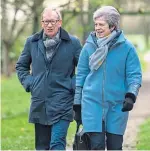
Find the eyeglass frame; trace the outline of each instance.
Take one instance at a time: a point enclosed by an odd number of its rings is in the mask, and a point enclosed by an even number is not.
[[[57,20],[44,20],[46,21],[42,20],[41,21],[42,23],[47,26],[49,25],[50,22],[52,26],[53,24],[53,26],[56,25],[57,22],[60,21],[59,19]],[[55,21],[55,23],[51,23],[53,22],[51,21]],[[47,22],[47,23],[46,24],[46,22]]]

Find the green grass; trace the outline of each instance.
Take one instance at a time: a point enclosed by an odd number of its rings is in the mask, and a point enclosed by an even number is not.
[[[127,35],[126,33],[126,36],[128,39],[129,40],[132,42],[137,49],[137,51],[142,52],[147,50],[150,49],[150,48],[147,48],[145,41],[145,37],[144,36],[139,34],[140,35],[131,35],[133,34]],[[150,45],[150,41],[149,39],[149,43]]]
[[[28,124],[27,114],[23,114],[25,115],[19,115],[15,117],[11,118],[5,119],[2,120],[1,129],[2,127],[2,134],[1,132],[2,138],[1,142],[2,146],[2,150],[29,150],[34,149],[34,131],[33,126],[32,124]]]
[[[30,100],[30,94],[25,92],[25,91],[22,86],[19,82],[15,74],[11,78],[7,79],[6,80],[3,76],[2,78],[1,91],[1,96],[2,104],[1,102],[2,114],[2,118],[5,118],[18,115],[18,114],[22,114],[26,112],[27,113],[29,108]]]
[[[143,52],[138,52],[139,59],[141,64],[141,67],[143,72],[146,71],[148,64],[144,59],[145,52],[144,54],[144,52],[142,53]]]
[[[150,119],[149,119],[144,123],[142,124],[140,128],[140,132],[138,134],[137,144],[136,148],[139,150],[150,150]]]
[[[2,120],[1,129],[2,129],[1,136],[2,134],[1,146],[2,150],[34,150],[34,128],[33,124],[29,124],[27,114],[23,114],[25,115],[19,115],[15,117],[11,118],[5,119]],[[69,146],[69,148],[72,144],[75,131],[75,123],[71,123],[71,124],[68,131],[67,142],[67,146]]]
[[[127,40],[130,40],[135,47],[137,51],[140,61],[142,69],[142,71],[146,71],[147,67],[147,63],[144,59],[144,55],[150,50],[150,48],[147,48],[145,42],[144,36],[142,35],[127,35],[125,36],[129,39]],[[150,44],[150,41],[149,42]]]
[[[34,148],[34,128],[33,124],[29,124],[28,121],[28,114],[30,103],[30,94],[25,92],[25,91],[19,82],[16,76],[14,74],[11,78],[7,79],[3,77],[2,76],[2,81],[1,85],[2,89],[1,98],[1,106],[2,111],[1,113],[2,117],[1,124],[1,149],[4,150],[33,150]],[[75,133],[75,124],[74,122],[70,124],[70,126],[68,132],[67,141],[67,145],[72,147],[73,137]]]

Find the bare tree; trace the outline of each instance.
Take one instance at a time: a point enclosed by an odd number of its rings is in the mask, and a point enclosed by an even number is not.
[[[44,0],[36,0],[32,1],[20,0],[2,0],[1,8],[2,12],[2,61],[2,71],[4,75],[9,76],[10,76],[11,72],[9,68],[10,64],[11,64],[9,54],[12,50],[12,48],[14,44],[18,38],[22,33],[26,27],[29,23],[29,21],[31,22],[35,22],[33,25],[33,32],[36,30],[35,25],[38,27],[37,24],[38,19],[35,17],[39,17],[38,7],[40,9]]]
[[[33,5],[31,9],[34,10],[33,15],[33,33],[35,33],[39,30],[39,26],[41,15],[41,13],[43,9],[43,4],[44,0],[33,0]]]

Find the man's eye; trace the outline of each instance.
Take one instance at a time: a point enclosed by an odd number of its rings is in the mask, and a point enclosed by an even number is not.
[[[45,23],[49,23],[49,21],[44,21]]]

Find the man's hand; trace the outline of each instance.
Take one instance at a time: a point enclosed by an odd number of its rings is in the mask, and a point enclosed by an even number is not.
[[[81,105],[74,105],[73,107],[74,113],[75,111],[74,120],[75,120],[77,124],[82,124],[81,111]]]

